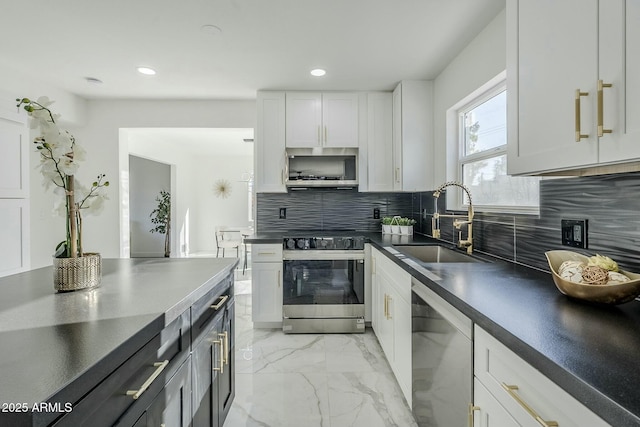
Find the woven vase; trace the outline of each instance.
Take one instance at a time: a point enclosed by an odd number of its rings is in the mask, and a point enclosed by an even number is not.
[[[85,253],[84,256],[75,258],[53,258],[53,269],[54,289],[59,292],[67,292],[90,288],[100,285],[101,281],[101,257],[99,253]]]

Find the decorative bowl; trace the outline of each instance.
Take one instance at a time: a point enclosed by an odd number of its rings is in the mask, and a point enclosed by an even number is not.
[[[637,274],[624,271],[619,272],[630,278],[630,281],[618,284],[614,284],[596,285],[572,282],[564,279],[558,274],[559,268],[564,261],[578,261],[586,264],[589,261],[587,256],[575,252],[564,250],[554,250],[545,253],[549,264],[554,282],[559,291],[564,294],[571,297],[592,302],[606,304],[622,304],[633,300],[640,295],[640,274]]]

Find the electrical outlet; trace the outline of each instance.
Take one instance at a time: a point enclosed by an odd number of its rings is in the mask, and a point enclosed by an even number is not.
[[[562,245],[578,248],[588,248],[588,220],[571,220],[561,219]]]
[[[279,208],[279,219],[286,219],[286,208]]]
[[[373,218],[376,219],[380,219],[380,209],[378,208],[374,208],[373,211]]]

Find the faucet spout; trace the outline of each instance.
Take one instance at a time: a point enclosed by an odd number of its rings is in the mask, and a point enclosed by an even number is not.
[[[455,218],[453,224],[456,229],[460,230],[463,225],[467,225],[467,238],[463,240],[462,237],[462,231],[459,232],[458,245],[459,248],[466,248],[467,253],[471,254],[473,250],[472,228],[474,213],[471,194],[469,189],[460,182],[452,181],[444,183],[435,190],[433,194],[434,200],[434,213],[432,219],[432,237],[436,238],[440,238],[440,217],[451,217]],[[438,212],[437,203],[439,197],[442,191],[449,186],[455,186],[461,188],[466,194],[469,202],[467,215],[443,215]],[[465,220],[459,219],[461,218],[465,218]]]

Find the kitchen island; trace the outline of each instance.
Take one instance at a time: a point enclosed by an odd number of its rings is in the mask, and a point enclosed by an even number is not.
[[[140,421],[148,412],[151,420],[154,398],[173,377],[180,374],[184,384],[191,385],[191,347],[208,333],[214,316],[208,312],[211,300],[223,310],[229,308],[233,295],[233,272],[239,260],[200,258],[196,259],[104,259],[102,269],[102,284],[97,288],[69,293],[54,293],[52,281],[52,268],[48,267],[0,278],[0,341],[3,345],[0,354],[0,425],[23,426],[68,425],[102,425],[100,411],[107,412],[122,425],[147,425]],[[126,394],[129,389],[140,390],[149,378],[155,375],[156,380],[136,396]],[[150,359],[159,361],[155,367]]]
[[[596,305],[574,300],[563,295],[556,289],[550,273],[481,255],[486,262],[413,264],[393,250],[393,244],[447,244],[426,236],[398,236],[350,232],[366,237],[371,245],[458,310],[524,360],[612,426],[640,426],[640,372],[637,368],[640,357],[640,302],[636,301],[617,306]],[[251,243],[279,243],[287,233],[260,233],[247,239]]]

